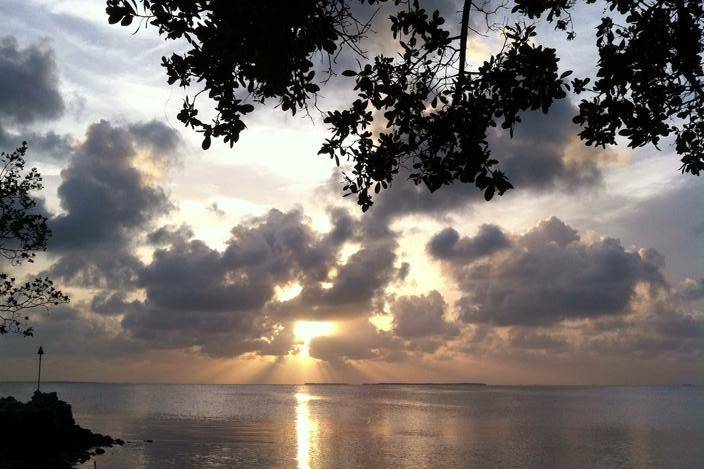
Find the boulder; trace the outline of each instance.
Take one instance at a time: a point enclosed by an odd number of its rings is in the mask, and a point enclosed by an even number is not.
[[[73,417],[70,404],[59,399],[56,393],[44,393],[36,391],[29,402],[23,403],[12,397],[0,398],[0,452],[3,456],[0,460],[0,469],[71,468],[76,464],[88,460],[99,448],[125,444],[122,440],[93,432],[77,425]]]

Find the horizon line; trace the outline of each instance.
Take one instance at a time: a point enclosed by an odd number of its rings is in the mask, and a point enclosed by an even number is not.
[[[86,384],[109,385],[157,385],[176,386],[180,385],[193,386],[439,386],[443,385],[448,386],[500,387],[702,387],[704,383],[690,383],[684,382],[678,383],[642,384],[604,383],[581,384],[575,383],[556,384],[540,383],[520,383],[496,384],[477,382],[456,381],[440,382],[415,382],[411,381],[377,382],[316,382],[282,383],[249,382],[235,383],[207,383],[185,382],[155,382],[121,381],[89,381],[67,380],[45,380],[41,384]],[[0,384],[36,384],[36,380],[0,380]]]

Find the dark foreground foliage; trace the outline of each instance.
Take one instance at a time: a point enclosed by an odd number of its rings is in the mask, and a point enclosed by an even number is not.
[[[420,0],[106,0],[109,23],[156,27],[163,38],[179,41],[180,51],[162,59],[170,83],[192,90],[177,118],[203,135],[203,149],[209,148],[214,137],[234,145],[246,127],[243,118],[264,103],[273,103],[292,114],[316,105],[319,89],[336,73],[349,77],[358,97],[345,109],[327,113],[331,134],[319,151],[336,162],[347,161],[351,166],[344,189],[347,194],[355,194],[364,211],[372,205],[373,194],[390,186],[401,170],[431,191],[456,182],[471,183],[483,191],[486,200],[513,188],[487,141],[492,128],[500,126],[511,134],[525,112],[539,109],[547,113],[553,103],[573,91],[582,96],[574,122],[581,126],[580,137],[588,145],[610,146],[623,141],[633,148],[673,141],[684,171],[698,176],[704,169],[704,72],[702,65],[704,14],[701,0],[463,0],[460,34],[451,35],[458,18],[447,18]],[[572,72],[559,70],[556,50],[541,46],[533,22],[547,21],[570,40],[574,39],[571,13],[578,4],[592,4],[603,16],[595,34],[598,57],[590,77],[567,78]],[[379,6],[391,7],[390,26],[396,51],[369,58],[361,47]],[[468,32],[483,33],[502,31],[504,46],[476,68],[467,66]],[[336,70],[336,59],[344,51],[357,57],[357,66],[350,70]],[[214,102],[214,115],[205,118],[197,101],[202,94]],[[504,16],[501,12],[511,10],[510,22],[497,24]],[[322,71],[313,65],[316,59],[324,64]],[[474,28],[485,22],[483,32]]]
[[[37,252],[45,251],[51,233],[47,226],[47,219],[39,210],[34,193],[43,189],[42,178],[36,168],[25,170],[27,145],[25,141],[13,153],[0,152],[0,269],[0,335],[14,333],[29,336],[33,335],[33,328],[28,325],[30,311],[39,308],[46,309],[69,301],[68,297],[54,287],[53,282],[46,276],[23,281],[6,269],[16,267],[25,262],[33,263]]]
[[[95,433],[76,424],[69,403],[59,400],[56,393],[44,393],[36,391],[29,402],[23,404],[12,397],[0,398],[0,469],[31,469],[36,468],[57,469],[70,468],[79,463],[87,461],[91,456],[103,452],[101,448],[125,444],[122,440]]]

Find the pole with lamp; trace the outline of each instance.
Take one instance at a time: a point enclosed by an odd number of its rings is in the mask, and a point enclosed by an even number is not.
[[[42,357],[44,353],[43,348],[40,346],[37,353],[39,357],[38,366],[37,390],[38,393],[40,391],[41,373],[41,369]]]

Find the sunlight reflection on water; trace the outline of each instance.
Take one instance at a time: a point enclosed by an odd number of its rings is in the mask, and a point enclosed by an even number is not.
[[[296,406],[296,429],[297,451],[297,457],[298,469],[310,469],[310,460],[311,442],[313,434],[315,430],[315,423],[311,420],[310,415],[309,401],[312,397],[305,393],[300,392],[295,395],[297,403]]]

